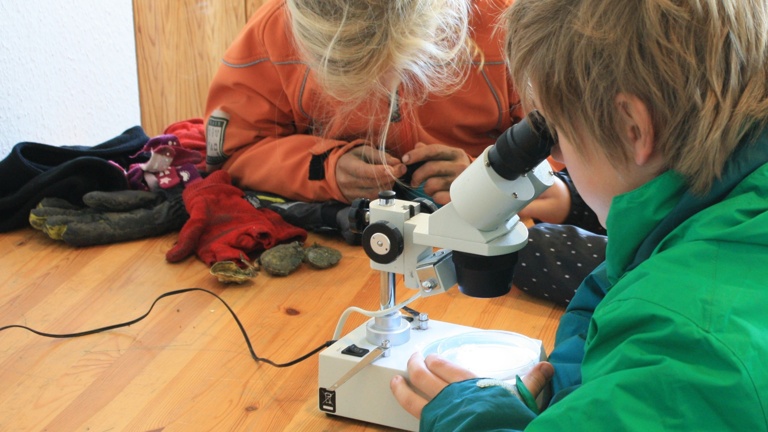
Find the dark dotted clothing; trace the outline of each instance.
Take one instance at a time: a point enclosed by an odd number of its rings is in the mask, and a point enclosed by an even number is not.
[[[529,244],[518,252],[518,260],[513,278],[513,285],[535,297],[546,299],[562,305],[567,305],[584,278],[604,261],[607,241],[606,232],[599,222],[595,213],[587,206],[574,186],[566,169],[555,174],[569,187],[571,199],[571,210],[563,224],[537,223],[529,229]]]
[[[584,278],[604,261],[607,237],[570,225],[539,223],[530,228],[528,245],[518,252],[518,260],[513,277],[513,285],[533,296],[546,299],[562,305],[568,304]]]

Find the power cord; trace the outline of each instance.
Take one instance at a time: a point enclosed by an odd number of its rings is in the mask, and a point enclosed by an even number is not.
[[[308,353],[294,360],[284,363],[277,363],[266,358],[259,357],[255,352],[251,342],[243,325],[231,307],[217,294],[208,290],[201,288],[185,288],[164,293],[155,299],[147,311],[147,312],[137,318],[123,323],[115,324],[91,330],[76,333],[64,334],[53,334],[39,331],[29,327],[21,325],[11,325],[0,327],[0,332],[8,329],[15,328],[23,329],[43,337],[56,338],[72,338],[90,335],[132,325],[146,318],[161,299],[172,296],[192,292],[199,291],[207,293],[213,296],[217,299],[226,307],[238,326],[244,338],[251,356],[257,363],[261,362],[278,368],[289,367],[307,359],[327,347],[331,346],[336,340],[327,341],[320,346],[314,349]]]
[[[346,309],[342,314],[337,324],[337,326],[333,336],[334,341],[340,339],[343,328],[350,314],[356,312],[372,318],[385,316],[393,313],[401,309],[407,308],[409,304],[421,297],[421,291],[417,291],[416,294],[401,303],[387,309],[372,311],[353,306]],[[409,308],[407,309],[414,310]]]

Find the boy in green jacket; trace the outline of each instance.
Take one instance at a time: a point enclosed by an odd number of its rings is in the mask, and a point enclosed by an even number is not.
[[[538,110],[558,139],[552,155],[567,165],[573,181],[608,231],[607,259],[582,283],[559,326],[556,345],[548,361],[540,364],[516,386],[479,378],[436,357],[413,357],[409,363],[409,381],[396,376],[391,383],[396,398],[410,413],[421,417],[421,430],[632,431],[682,430],[693,431],[768,431],[768,265],[768,104],[768,1],[758,0],[517,0],[507,15],[507,52],[514,81],[529,84],[522,95],[524,107]],[[533,397],[545,386],[553,392],[540,413],[526,393]]]

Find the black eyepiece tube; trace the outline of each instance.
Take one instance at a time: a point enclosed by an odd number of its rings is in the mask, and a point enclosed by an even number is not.
[[[513,276],[518,254],[517,252],[494,256],[483,256],[454,250],[452,256],[456,272],[459,291],[468,296],[478,298],[493,298],[507,294],[511,289]]]
[[[525,119],[509,128],[497,139],[496,143],[491,149],[488,156],[491,167],[498,175],[507,180],[513,180],[530,171],[542,162],[549,154],[554,143],[554,139],[549,132],[544,118],[536,111],[532,111]]]

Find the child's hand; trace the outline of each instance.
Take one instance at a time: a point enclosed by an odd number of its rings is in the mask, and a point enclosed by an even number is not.
[[[536,221],[558,224],[563,223],[567,218],[571,209],[571,196],[567,185],[560,179],[556,177],[553,185],[542,193],[538,198],[533,201],[520,211],[517,215],[522,219],[532,219]]]
[[[434,354],[428,355],[425,360],[418,351],[410,357],[407,366],[408,373],[412,386],[427,396],[428,400],[415,392],[402,376],[397,375],[391,380],[390,385],[392,391],[399,404],[408,412],[419,419],[421,412],[426,404],[448,385],[454,382],[458,382],[476,377],[473,373],[454,364]]]
[[[409,360],[407,368],[410,379],[410,385],[401,375],[396,375],[390,382],[391,389],[398,403],[408,412],[418,418],[426,404],[451,383],[462,381],[477,377],[473,373],[454,364],[434,354],[427,356],[425,360],[420,353],[414,353]],[[549,362],[539,362],[523,379],[523,383],[534,398],[547,386],[554,373],[554,367]],[[426,398],[417,393],[414,389],[422,393]]]
[[[406,168],[399,159],[387,154],[384,161],[381,160],[381,153],[372,147],[368,146],[358,146],[339,158],[336,168],[336,180],[340,190],[348,202],[358,198],[376,199],[379,191],[392,189],[395,179],[405,174]]]
[[[424,162],[421,166],[412,173],[410,186],[417,187],[423,184],[423,190],[428,195],[438,204],[443,205],[450,202],[449,188],[451,184],[459,174],[465,170],[471,162],[469,157],[463,150],[442,144],[431,144],[417,143],[414,149],[404,155],[402,161],[406,166]]]

